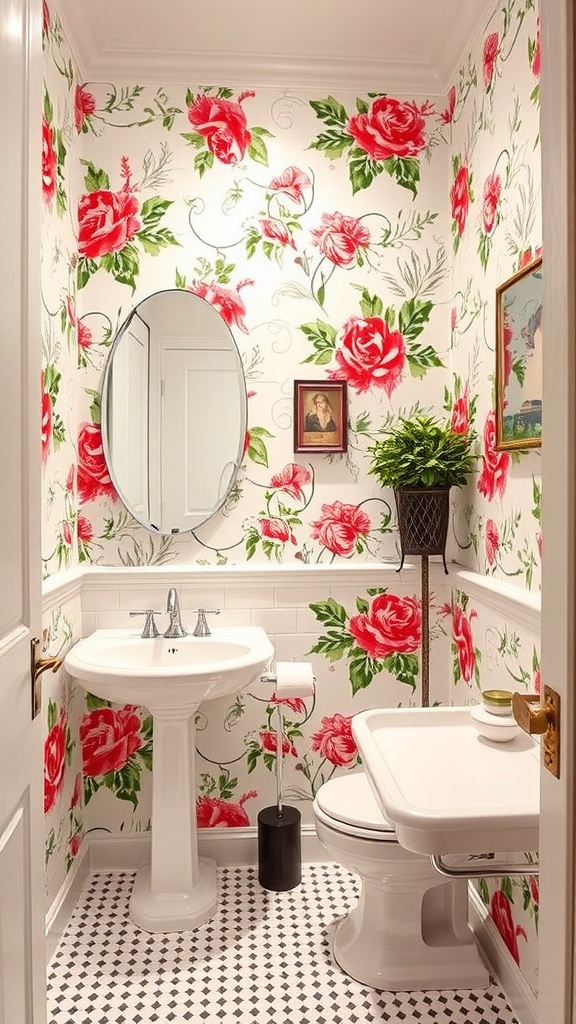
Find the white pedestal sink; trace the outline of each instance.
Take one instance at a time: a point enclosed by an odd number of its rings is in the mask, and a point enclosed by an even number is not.
[[[185,931],[202,925],[214,914],[217,904],[216,862],[198,856],[195,802],[195,714],[202,701],[241,691],[258,678],[275,654],[266,633],[259,627],[215,628],[210,637],[195,637],[143,639],[132,630],[99,630],[78,642],[66,655],[64,668],[88,690],[102,699],[148,707],[154,720],[152,844],[151,864],[139,869],[130,902],[130,914],[135,923],[149,932]]]

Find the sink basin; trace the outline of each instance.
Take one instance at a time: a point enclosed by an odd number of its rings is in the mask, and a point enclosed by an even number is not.
[[[352,729],[368,779],[384,814],[395,826],[399,843],[413,852],[439,856],[452,853],[509,852],[536,851],[538,847],[540,758],[538,745],[522,732],[506,743],[492,742],[479,735],[467,708],[373,709],[357,714],[352,721]]]
[[[78,642],[65,657],[65,669],[98,697],[114,702],[144,705],[152,710],[159,707],[193,707],[204,701],[239,691],[252,683],[269,663],[275,652],[264,630],[259,627],[216,627],[210,637],[197,637],[142,639],[137,631],[126,629],[98,630]]]
[[[151,932],[168,932],[194,929],[209,920],[217,910],[217,877],[215,861],[198,856],[196,813],[195,750],[195,714],[200,702],[243,690],[259,677],[274,655],[273,645],[261,627],[224,627],[215,629],[210,637],[196,637],[143,639],[138,633],[127,629],[99,630],[75,644],[65,657],[65,669],[93,694],[111,702],[147,706],[153,717],[153,771],[151,863],[139,868],[130,900],[130,916],[139,927]]]

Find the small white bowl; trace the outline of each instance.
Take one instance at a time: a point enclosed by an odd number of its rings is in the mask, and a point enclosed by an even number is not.
[[[512,699],[513,695],[511,691],[499,689],[483,690],[482,695],[483,705],[486,711],[494,715],[509,717],[512,715]]]
[[[470,715],[474,725],[478,731],[484,738],[496,742],[509,742],[521,731],[513,716],[495,715],[486,711],[482,705],[477,705],[470,708]]]

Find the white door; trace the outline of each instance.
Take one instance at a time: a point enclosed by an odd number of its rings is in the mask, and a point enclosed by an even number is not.
[[[39,0],[2,1],[0,7],[0,114],[2,204],[0,296],[0,346],[2,365],[0,380],[0,1024],[42,1024],[46,1017],[45,994],[42,767],[41,719],[31,720],[30,640],[40,627],[40,354],[39,261],[40,131],[41,17]]]
[[[543,495],[542,680],[561,695],[561,775],[558,781],[545,770],[541,770],[540,881],[540,933],[539,1024],[568,1024],[576,1019],[573,1001],[574,926],[574,729],[576,530],[576,331],[576,257],[574,133],[574,0],[541,0],[542,60],[542,103],[541,120],[543,164],[543,331],[545,350],[543,364]]]

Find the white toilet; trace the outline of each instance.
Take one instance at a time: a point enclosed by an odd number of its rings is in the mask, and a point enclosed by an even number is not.
[[[333,939],[333,956],[344,972],[361,983],[382,990],[413,990],[487,987],[490,976],[481,959],[472,933],[467,922],[468,899],[466,878],[455,880],[444,878],[434,869],[428,857],[407,851],[397,843],[394,827],[383,817],[364,773],[353,773],[330,780],[319,789],[313,804],[318,838],[332,858],[360,876],[362,885],[358,903],[347,916],[337,921]]]

